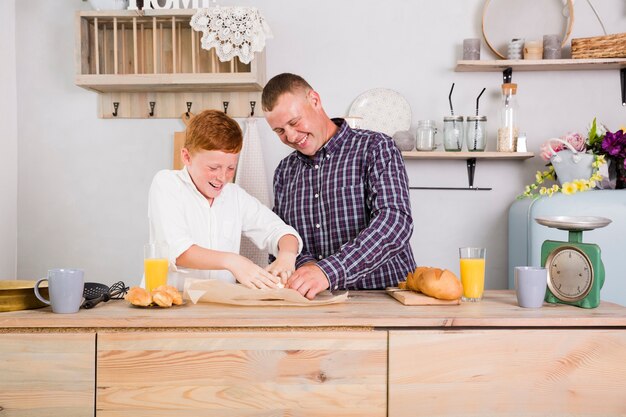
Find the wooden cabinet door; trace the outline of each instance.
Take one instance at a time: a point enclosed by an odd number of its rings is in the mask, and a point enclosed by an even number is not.
[[[348,417],[387,416],[387,333],[374,331],[332,332],[287,332],[279,331],[253,332],[217,332],[111,333],[98,335],[97,417],[142,416],[158,417],[183,416],[319,416]]]
[[[516,330],[488,330],[436,331],[391,331],[389,337],[389,416],[550,416],[626,416],[626,330],[576,330],[572,329]]]
[[[20,417],[24,416],[69,417],[93,417],[95,412],[95,334],[39,333],[37,334],[0,334],[0,416]]]

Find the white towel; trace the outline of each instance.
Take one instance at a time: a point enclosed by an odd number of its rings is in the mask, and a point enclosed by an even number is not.
[[[271,201],[260,136],[256,119],[252,117],[246,119],[246,125],[243,142],[243,147],[240,155],[236,174],[235,183],[259,200],[263,204],[271,208]],[[240,254],[246,257],[254,262],[258,265],[265,267],[268,263],[268,251],[257,248],[249,239],[242,235]]]

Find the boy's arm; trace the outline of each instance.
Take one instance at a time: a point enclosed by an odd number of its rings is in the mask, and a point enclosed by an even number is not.
[[[281,278],[283,285],[295,270],[295,264],[299,249],[299,242],[295,235],[289,234],[280,237],[278,244],[278,253],[275,260],[271,264],[266,267],[266,270],[273,275]]]

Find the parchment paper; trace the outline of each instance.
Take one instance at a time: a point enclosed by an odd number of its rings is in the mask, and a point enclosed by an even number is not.
[[[218,280],[203,280],[191,278],[185,280],[183,297],[195,304],[199,302],[216,303],[247,306],[300,306],[325,305],[345,302],[348,297],[348,291],[344,291],[332,293],[325,291],[318,294],[314,300],[309,300],[293,289],[250,289],[240,284],[234,284]]]

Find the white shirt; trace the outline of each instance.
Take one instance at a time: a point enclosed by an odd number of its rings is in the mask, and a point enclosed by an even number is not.
[[[185,277],[217,279],[235,283],[235,277],[227,270],[195,270],[176,266],[176,259],[194,244],[207,249],[228,252],[239,253],[241,236],[242,233],[261,249],[265,249],[274,256],[278,254],[278,242],[281,237],[288,234],[295,235],[299,243],[299,252],[302,248],[302,241],[296,230],[286,224],[272,211],[236,184],[230,183],[226,184],[212,205],[197,189],[193,183],[185,166],[182,170],[162,170],[155,175],[150,189],[148,213],[150,226],[150,242],[166,242],[169,247],[170,271],[168,275],[168,282],[182,290]]]

